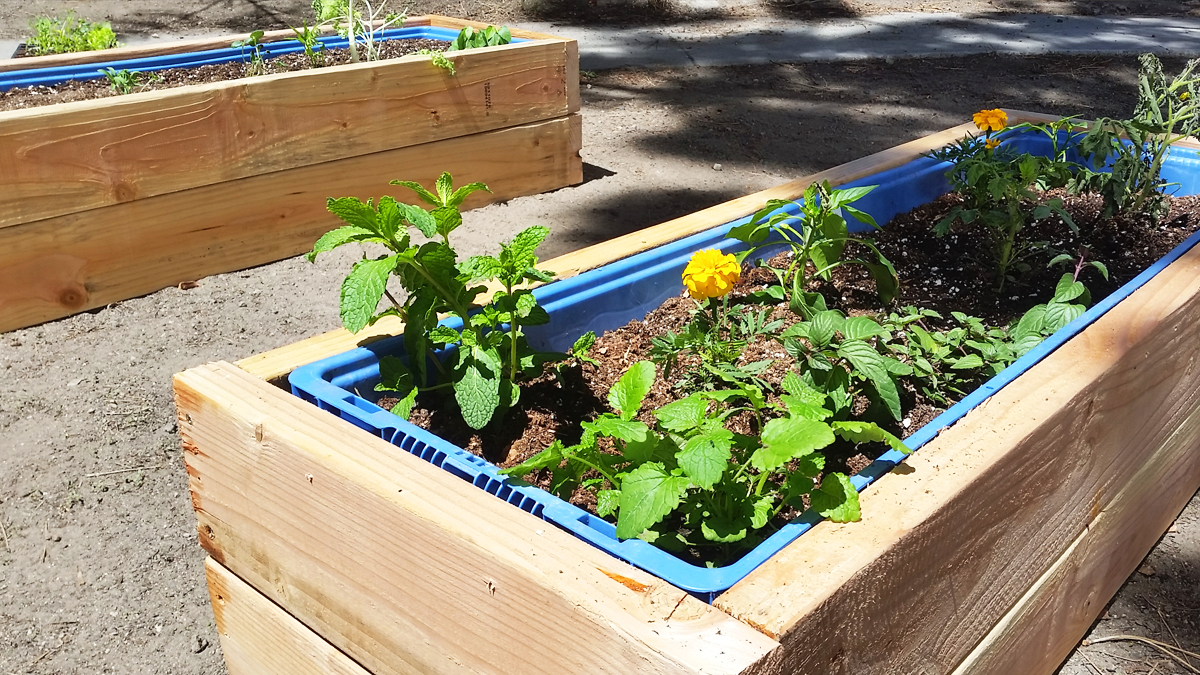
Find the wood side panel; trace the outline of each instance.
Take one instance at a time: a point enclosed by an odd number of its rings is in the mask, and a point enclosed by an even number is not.
[[[954,675],[1005,675],[1012,672],[1027,675],[1051,675],[1058,669],[1105,607],[1189,501],[1200,482],[1200,462],[1196,461],[1197,439],[1200,435],[1200,415],[1193,411],[1153,458],[1148,461],[1049,569],[954,671]]]
[[[404,178],[431,184],[442,171],[451,171],[457,182],[484,181],[494,192],[477,192],[465,203],[467,208],[578,183],[582,176],[578,114],[542,122],[258,176],[0,229],[0,332],[24,327],[154,291],[185,281],[271,262],[308,251],[319,236],[341,222],[325,210],[326,197],[354,195],[364,198],[389,193],[389,179]]]
[[[578,76],[568,83],[568,42],[536,41],[455,53],[456,75],[436,67],[424,56],[281,74],[0,113],[0,228],[214,184],[565,116],[578,101]]]
[[[354,661],[328,643],[253,588],[209,557],[205,563],[207,581],[217,630],[229,675],[372,675]]]
[[[1037,629],[1024,624],[1013,629],[1036,644],[1043,640],[1058,650],[1076,641],[1115,588],[1200,483],[1200,371],[1200,251],[1193,250],[906,461],[905,471],[889,473],[863,494],[863,522],[852,524],[821,523],[717,599],[717,607],[780,638],[783,647],[746,674],[796,672],[863,673],[946,673],[960,664],[1090,526],[1110,528],[1082,548],[1130,545],[1116,559],[1091,564],[1079,580],[1089,584],[1081,589],[1065,578],[1058,590],[1084,606],[1041,613]],[[995,672],[1032,672],[996,660]],[[1012,655],[1014,645],[997,644],[996,654]]]
[[[201,541],[214,559],[376,675],[391,673],[738,673],[775,647],[777,643],[678,589],[602,553],[569,534],[229,364],[212,364],[176,375],[175,391],[186,462]]]

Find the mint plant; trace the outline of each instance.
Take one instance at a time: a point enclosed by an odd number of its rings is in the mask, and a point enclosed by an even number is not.
[[[551,273],[537,269],[535,250],[549,231],[536,225],[521,232],[495,256],[475,256],[459,264],[449,235],[462,224],[459,207],[470,194],[487,188],[483,183],[473,183],[454,189],[451,175],[443,172],[432,192],[413,181],[392,181],[413,191],[430,209],[381,196],[377,204],[352,197],[328,199],[328,209],[347,223],[321,237],[308,255],[310,262],[319,254],[352,242],[381,244],[387,254],[358,261],[342,283],[340,313],[344,328],[355,333],[385,315],[396,315],[405,322],[403,338],[408,362],[392,356],[380,360],[381,381],[376,390],[396,392],[400,401],[392,411],[407,418],[420,391],[451,390],[466,424],[479,430],[519,400],[519,381],[540,374],[545,364],[565,357],[561,354],[536,352],[528,346],[521,327],[545,323],[549,317],[523,283],[550,280]],[[475,312],[472,305],[486,289],[479,281],[498,281],[503,288]],[[400,302],[386,288],[393,276],[408,295]],[[443,312],[459,320],[459,329],[438,322]],[[418,244],[412,240],[411,227],[430,241]],[[380,313],[377,308],[386,295],[392,305]],[[439,349],[445,354],[445,364],[435,355]],[[438,376],[431,379],[430,364]]]
[[[823,407],[825,395],[809,386],[793,372],[783,379],[780,403],[767,403],[758,387],[748,386],[713,392],[698,392],[654,410],[652,425],[637,419],[645,397],[655,382],[655,365],[643,360],[632,365],[610,390],[608,401],[613,411],[584,424],[581,443],[568,446],[557,440],[537,456],[502,472],[517,477],[541,470],[551,472],[551,490],[567,499],[580,485],[596,494],[598,516],[615,518],[618,539],[641,538],[668,550],[718,546],[732,554],[733,546],[750,547],[765,537],[760,533],[786,506],[803,510],[805,497],[819,514],[839,523],[860,519],[857,491],[843,473],[823,473],[825,461],[820,451],[840,438],[848,442],[882,442],[907,453],[902,441],[872,423],[827,421],[831,413]],[[740,434],[727,429],[727,420],[744,411],[753,415],[761,437]]]
[[[805,293],[809,277],[807,267],[811,263],[815,275],[828,280],[833,269],[844,264],[862,265],[872,274],[882,301],[889,304],[898,290],[898,280],[893,266],[870,241],[850,236],[843,212],[878,229],[878,225],[870,215],[849,205],[870,192],[875,186],[840,189],[835,189],[826,181],[809,185],[800,201],[771,200],[746,223],[732,228],[727,236],[747,244],[749,248],[738,254],[739,263],[751,258],[763,249],[783,243],[791,247],[793,254],[792,260],[786,269],[769,268],[776,276],[782,289],[781,298],[787,297],[794,312],[806,317],[824,308],[824,303],[817,294]],[[856,259],[842,259],[847,245],[853,241],[873,253],[874,260]],[[800,212],[795,216],[782,209],[794,204]]]
[[[1132,118],[1120,120],[1099,118],[1079,142],[1079,150],[1090,166],[1084,166],[1070,189],[1073,193],[1096,192],[1104,199],[1104,218],[1123,212],[1145,213],[1157,221],[1166,211],[1165,189],[1170,186],[1161,176],[1162,164],[1173,143],[1188,137],[1200,139],[1200,105],[1197,101],[1197,88],[1200,78],[1195,72],[1200,60],[1191,60],[1179,75],[1168,80],[1157,57],[1150,53],[1139,56],[1139,97]],[[1111,163],[1111,170],[1097,170]]]

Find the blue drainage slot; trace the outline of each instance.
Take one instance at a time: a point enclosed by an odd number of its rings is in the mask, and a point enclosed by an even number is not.
[[[377,342],[297,369],[290,376],[292,392],[511,503],[558,526],[605,551],[694,594],[709,602],[821,520],[811,511],[784,526],[736,562],[720,568],[696,567],[639,539],[618,541],[612,524],[533,486],[500,474],[495,466],[385,411],[363,396],[378,397],[373,389],[379,378],[378,363],[380,355],[403,355],[402,337]],[[742,244],[724,238],[729,228],[747,221],[747,217],[540,288],[533,291],[552,318],[550,324],[528,328],[528,339],[535,348],[563,351],[589,329],[598,334],[643,317],[669,297],[681,293],[680,274],[692,252],[706,247],[736,251]],[[907,439],[908,446],[917,449],[1116,305],[1200,240],[1198,232],[1176,249]],[[883,223],[947,192],[946,165],[929,158],[922,158],[841,186],[879,186],[855,205]],[[1164,178],[1179,183],[1177,194],[1200,194],[1200,160],[1194,151],[1173,151],[1164,168]],[[860,491],[903,459],[899,452],[889,451],[851,479]],[[1030,153],[1049,153],[1049,142],[1039,134],[1012,135],[1005,142]]]
[[[222,48],[168,55],[15,71],[0,73],[0,92],[19,86],[54,85],[70,80],[90,80],[104,77],[100,71],[109,68],[139,72],[150,72],[182,67],[191,67],[232,62],[250,62],[253,52],[251,48]],[[422,26],[389,29],[376,33],[376,39],[388,40],[399,39],[430,39],[450,42],[457,37],[459,31],[449,28]],[[304,52],[303,47],[299,41],[292,39],[261,44],[260,50],[265,60],[283,55]],[[319,39],[329,49],[348,47],[348,39],[333,35]],[[525,40],[513,39],[514,44]]]

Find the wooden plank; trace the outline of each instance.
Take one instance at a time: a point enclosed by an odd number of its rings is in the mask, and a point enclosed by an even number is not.
[[[724,224],[753,213],[770,199],[798,199],[812,182],[827,180],[836,185],[904,164],[945,145],[976,129],[973,124],[965,123],[845,164],[648,228],[557,257],[542,264],[545,268],[556,272],[559,279],[564,279],[666,243]],[[279,381],[297,367],[403,331],[400,321],[381,322],[355,335],[340,329],[238,361],[240,367],[268,381]],[[1009,110],[1012,123],[1058,119],[1036,113]]]
[[[371,674],[214,560],[207,558],[205,562],[206,576],[217,629],[228,672],[232,675],[367,675]]]
[[[906,470],[885,476],[863,494],[861,524],[820,524],[717,599],[716,606],[780,639],[783,648],[746,674],[791,672],[874,673],[949,672],[965,660],[1014,607],[1037,623],[1013,625],[1007,638],[1002,630],[977,659],[980,672],[1049,672],[1100,608],[1200,481],[1200,253],[1193,249],[1081,333],[906,461]],[[1024,648],[1049,649],[1048,654],[1021,654],[1017,667],[1005,660]],[[1039,583],[1051,593],[1021,600]],[[1065,555],[1060,572],[1038,582]],[[1097,558],[1128,544],[1113,560]],[[1076,541],[1091,526],[1097,535]]]
[[[1085,529],[1051,567],[954,671],[954,675],[975,675],[1021,673],[1026,675],[1053,674],[1085,635],[1103,609],[1190,500],[1200,482],[1200,464],[1197,460],[1196,438],[1200,435],[1200,416],[1193,411],[1159,450]]]
[[[12,330],[150,292],[185,281],[274,261],[309,250],[317,237],[340,222],[325,210],[326,197],[352,195],[364,198],[386,193],[391,178],[413,179],[430,185],[442,171],[450,171],[459,183],[483,180],[494,192],[478,192],[466,203],[467,208],[581,182],[580,117],[573,116],[213,185],[6,228],[0,228],[0,331]]]
[[[376,675],[392,673],[738,673],[776,647],[775,642],[678,589],[610,557],[569,534],[227,363],[196,368],[176,376],[175,391],[186,462],[201,541],[214,559]]]
[[[559,117],[578,109],[578,75],[570,80],[569,58],[577,58],[576,43],[546,40],[458,52],[449,58],[458,66],[455,76],[430,64],[428,56],[412,55],[398,59],[257,77],[0,113],[0,228],[223,182]]]

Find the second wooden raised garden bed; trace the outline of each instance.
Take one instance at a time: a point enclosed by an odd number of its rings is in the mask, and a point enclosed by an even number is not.
[[[231,365],[219,362],[177,375],[176,400],[201,542],[210,553],[207,577],[230,673],[848,673],[1052,673],[1200,484],[1200,252],[1190,250],[861,493],[863,522],[818,524],[708,604],[653,576],[271,384],[300,366],[398,329],[384,320],[369,335],[335,332]],[[966,124],[803,179],[544,263],[565,278],[743,217],[771,198],[794,199],[815,179],[842,184],[904,164],[966,133]],[[1013,112],[1014,122],[1037,117]]]
[[[203,276],[253,266],[301,253],[337,220],[325,210],[325,198],[334,195],[375,195],[396,177],[431,183],[444,170],[461,182],[483,181],[494,191],[473,194],[467,208],[558,188],[582,181],[577,42],[518,30],[511,45],[456,52],[454,76],[420,56],[264,76],[0,113],[0,331],[11,330],[115,302]],[[15,60],[0,70],[66,67],[229,47],[230,38]],[[405,30],[453,33],[475,23],[431,16],[408,19]],[[278,40],[293,36],[289,30],[266,36]]]

